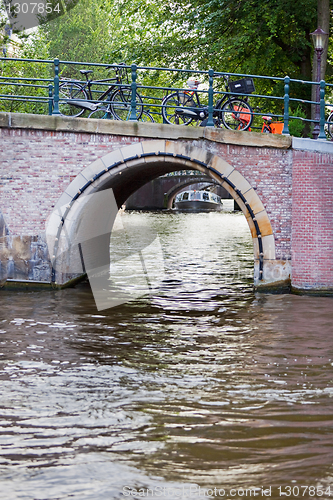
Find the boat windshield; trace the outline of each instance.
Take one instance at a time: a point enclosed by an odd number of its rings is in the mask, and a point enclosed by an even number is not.
[[[209,201],[211,201],[217,203],[221,203],[221,197],[213,193],[206,191],[201,191],[189,190],[191,191],[186,191],[179,193],[176,197],[175,201],[178,202],[190,200]]]

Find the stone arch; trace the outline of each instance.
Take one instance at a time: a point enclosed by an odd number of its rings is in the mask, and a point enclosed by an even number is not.
[[[206,150],[187,143],[165,140],[150,140],[135,143],[113,151],[98,159],[83,170],[71,183],[58,201],[51,219],[50,224],[58,228],[53,233],[59,238],[65,220],[71,220],[70,212],[75,201],[83,194],[90,194],[112,188],[118,208],[122,205],[129,196],[146,183],[163,174],[177,170],[198,170],[220,184],[227,190],[237,203],[245,216],[252,235],[254,252],[254,285],[259,286],[268,283],[284,281],[286,272],[278,272],[275,277],[272,271],[272,265],[275,261],[275,242],[272,227],[264,206],[254,189],[239,171],[220,157]],[[70,223],[72,235],[75,231],[75,216]]]

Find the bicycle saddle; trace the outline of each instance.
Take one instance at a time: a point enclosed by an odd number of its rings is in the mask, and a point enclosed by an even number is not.
[[[272,121],[272,117],[270,116],[262,116],[263,120],[268,121],[266,122],[271,123]]]
[[[93,72],[93,70],[88,70],[82,69],[81,68],[80,73],[86,75]]]
[[[191,89],[197,89],[199,84],[203,83],[202,82],[198,80],[188,79],[187,82],[187,86]]]

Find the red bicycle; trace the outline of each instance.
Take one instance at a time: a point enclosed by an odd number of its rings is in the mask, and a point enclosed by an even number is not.
[[[272,117],[270,116],[262,116],[262,117],[264,121],[261,132],[263,133],[282,134],[283,129],[284,125],[284,122],[278,121],[273,121]]]

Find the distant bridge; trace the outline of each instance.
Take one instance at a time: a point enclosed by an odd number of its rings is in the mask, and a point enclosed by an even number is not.
[[[1,157],[0,191],[1,277],[7,284],[64,286],[77,276],[62,270],[53,273],[45,239],[45,222],[55,208],[67,207],[66,213],[54,219],[53,224],[61,231],[64,217],[69,213],[73,202],[85,194],[99,192],[112,187],[118,208],[136,191],[150,181],[169,172],[181,170],[197,170],[223,186],[237,202],[246,217],[253,240],[254,256],[254,284],[259,289],[271,289],[291,284],[293,290],[303,292],[330,293],[333,289],[333,215],[332,206],[333,184],[333,145],[326,141],[317,141],[273,135],[205,128],[118,121],[66,118],[52,116],[0,113]],[[70,218],[69,238],[74,235],[79,220],[89,211],[93,213],[95,207],[82,205]]]
[[[172,175],[162,176],[148,183],[137,191],[126,200],[126,209],[130,209],[153,210],[167,208],[172,208],[174,199],[177,194],[189,186],[193,189],[204,189],[210,186],[215,187],[216,193],[224,199],[231,198],[230,194],[216,181],[205,175],[187,175],[184,170],[183,174],[176,172]]]

